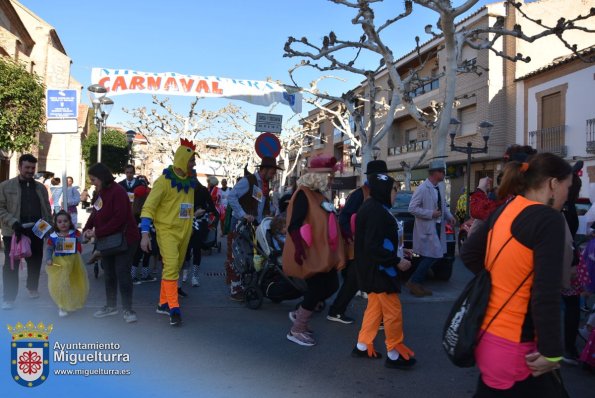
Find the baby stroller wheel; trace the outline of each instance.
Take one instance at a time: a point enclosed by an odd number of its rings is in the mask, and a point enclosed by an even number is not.
[[[261,307],[263,300],[263,295],[259,288],[251,287],[247,287],[245,290],[245,302],[247,307],[255,310]]]

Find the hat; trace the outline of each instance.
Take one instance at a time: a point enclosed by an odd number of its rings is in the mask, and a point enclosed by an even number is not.
[[[310,172],[335,172],[337,169],[337,159],[333,156],[326,154],[322,154],[311,158],[310,159],[308,170]]]
[[[368,161],[365,174],[367,174],[388,173],[387,165],[385,161],[381,160],[373,160],[369,162]]]
[[[272,157],[263,157],[261,161],[261,164],[257,167],[262,168],[274,168],[279,170],[283,170],[282,168],[277,166],[276,159]]]
[[[442,159],[433,159],[429,164],[428,172],[435,171],[439,171],[446,172],[446,165],[444,160]]]
[[[147,186],[143,185],[139,185],[141,186],[137,186],[133,191],[135,197],[143,197],[149,194],[150,190]]]

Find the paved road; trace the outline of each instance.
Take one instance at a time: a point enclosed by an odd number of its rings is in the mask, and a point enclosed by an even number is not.
[[[27,321],[53,323],[54,329],[50,336],[51,344],[82,343],[118,343],[120,350],[101,352],[129,354],[129,362],[80,362],[74,365],[52,359],[51,369],[125,369],[133,371],[130,376],[67,376],[51,374],[41,386],[27,390],[10,380],[9,334],[0,337],[0,376],[3,396],[17,397],[50,396],[72,392],[84,392],[85,397],[126,396],[154,397],[169,394],[174,397],[287,397],[300,396],[323,397],[467,397],[472,395],[478,372],[474,369],[460,369],[452,366],[441,350],[440,338],[443,319],[458,291],[469,278],[470,274],[457,263],[451,282],[429,284],[435,293],[431,298],[417,299],[406,293],[402,294],[406,341],[414,350],[419,361],[414,371],[402,371],[383,368],[383,361],[351,358],[349,354],[357,338],[358,326],[337,324],[326,320],[323,314],[316,315],[311,323],[320,344],[311,348],[300,347],[286,340],[285,336],[290,325],[287,315],[297,301],[276,304],[266,301],[260,310],[251,310],[228,299],[222,270],[223,254],[216,253],[205,257],[201,271],[201,287],[184,287],[191,296],[182,300],[184,323],[180,328],[170,328],[167,316],[159,315],[154,312],[159,286],[158,282],[135,286],[134,301],[139,320],[136,324],[126,324],[120,315],[102,319],[94,319],[91,314],[104,304],[103,278],[95,279],[89,266],[91,290],[86,308],[65,318],[59,318],[55,307],[48,296],[46,275],[42,272],[41,299],[34,300],[27,297],[22,280],[16,309],[9,311],[0,311],[0,325]],[[572,397],[592,397],[595,390],[595,377],[577,368],[564,367],[563,373]],[[360,320],[365,306],[365,299],[355,298],[348,313]],[[385,353],[382,341],[377,340],[376,348]],[[71,349],[69,354],[94,352]]]

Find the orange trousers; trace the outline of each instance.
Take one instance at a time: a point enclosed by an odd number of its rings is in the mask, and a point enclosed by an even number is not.
[[[373,343],[378,331],[381,322],[384,321],[385,340],[387,351],[395,350],[406,359],[415,354],[403,344],[404,339],[401,302],[397,293],[368,293],[368,303],[364,315],[361,328],[358,337],[358,342],[366,344],[369,352],[373,351]]]
[[[161,279],[161,285],[159,303],[161,305],[167,303],[170,309],[179,308],[178,293],[178,280],[167,280]]]

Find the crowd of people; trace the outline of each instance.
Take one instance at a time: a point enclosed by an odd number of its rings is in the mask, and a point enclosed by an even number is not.
[[[310,324],[311,315],[336,293],[326,319],[349,325],[356,321],[345,312],[357,291],[367,294],[367,304],[352,354],[355,358],[382,359],[374,344],[379,329],[384,329],[387,368],[411,369],[417,361],[414,350],[406,345],[400,296],[402,281],[414,298],[433,295],[424,283],[430,269],[446,252],[445,225],[457,222],[448,207],[444,188],[445,160],[431,160],[427,179],[414,191],[408,210],[415,218],[412,248],[404,248],[402,226],[389,211],[398,193],[399,182],[390,176],[386,163],[379,159],[367,163],[364,183],[341,200],[340,211],[329,195],[338,161],[329,154],[311,157],[305,171],[273,206],[272,183],[279,168],[274,158],[264,157],[254,173],[248,173],[231,188],[212,175],[203,186],[195,173],[195,145],[182,139],[172,163],[150,187],[145,178],[134,176],[134,166],[125,167],[126,178],[117,183],[108,167],[98,162],[87,173],[96,193],[92,199],[85,190],[81,195],[69,176],[64,207],[59,179],[53,178],[49,189],[34,178],[37,159],[29,154],[19,157],[19,176],[0,184],[0,219],[6,258],[3,270],[3,309],[12,309],[18,290],[19,267],[11,266],[11,247],[27,239],[32,254],[27,260],[27,287],[30,298],[39,297],[38,286],[43,258],[48,272],[48,289],[61,317],[84,306],[90,288],[81,255],[82,243],[93,242],[100,255],[104,272],[106,304],[93,315],[100,319],[118,314],[118,290],[125,322],[138,321],[133,306],[133,285],[159,280],[148,270],[151,256],[161,259],[162,269],[156,312],[169,316],[171,327],[183,324],[179,295],[186,295],[180,285],[190,279],[192,287],[200,287],[199,266],[211,232],[227,235],[227,251],[224,264],[232,300],[246,301],[246,269],[239,267],[236,248],[244,236],[238,232],[243,225],[259,225],[269,216],[284,275],[305,282],[298,307],[288,314],[291,324],[285,338],[307,348],[318,343]],[[537,153],[530,147],[514,146],[508,150],[495,188],[490,177],[481,179],[469,202],[474,223],[460,254],[464,265],[474,273],[487,268],[491,277],[490,297],[474,356],[480,371],[475,397],[564,396],[564,386],[558,369],[561,361],[593,361],[592,354],[580,356],[576,342],[580,326],[580,298],[591,291],[595,277],[588,272],[595,260],[577,248],[574,241],[578,225],[574,204],[580,190],[579,163],[573,166],[555,154]],[[92,211],[81,232],[77,229],[77,205],[88,201]],[[595,347],[594,325],[587,323],[586,338]],[[404,281],[401,275],[412,268],[411,277]]]

